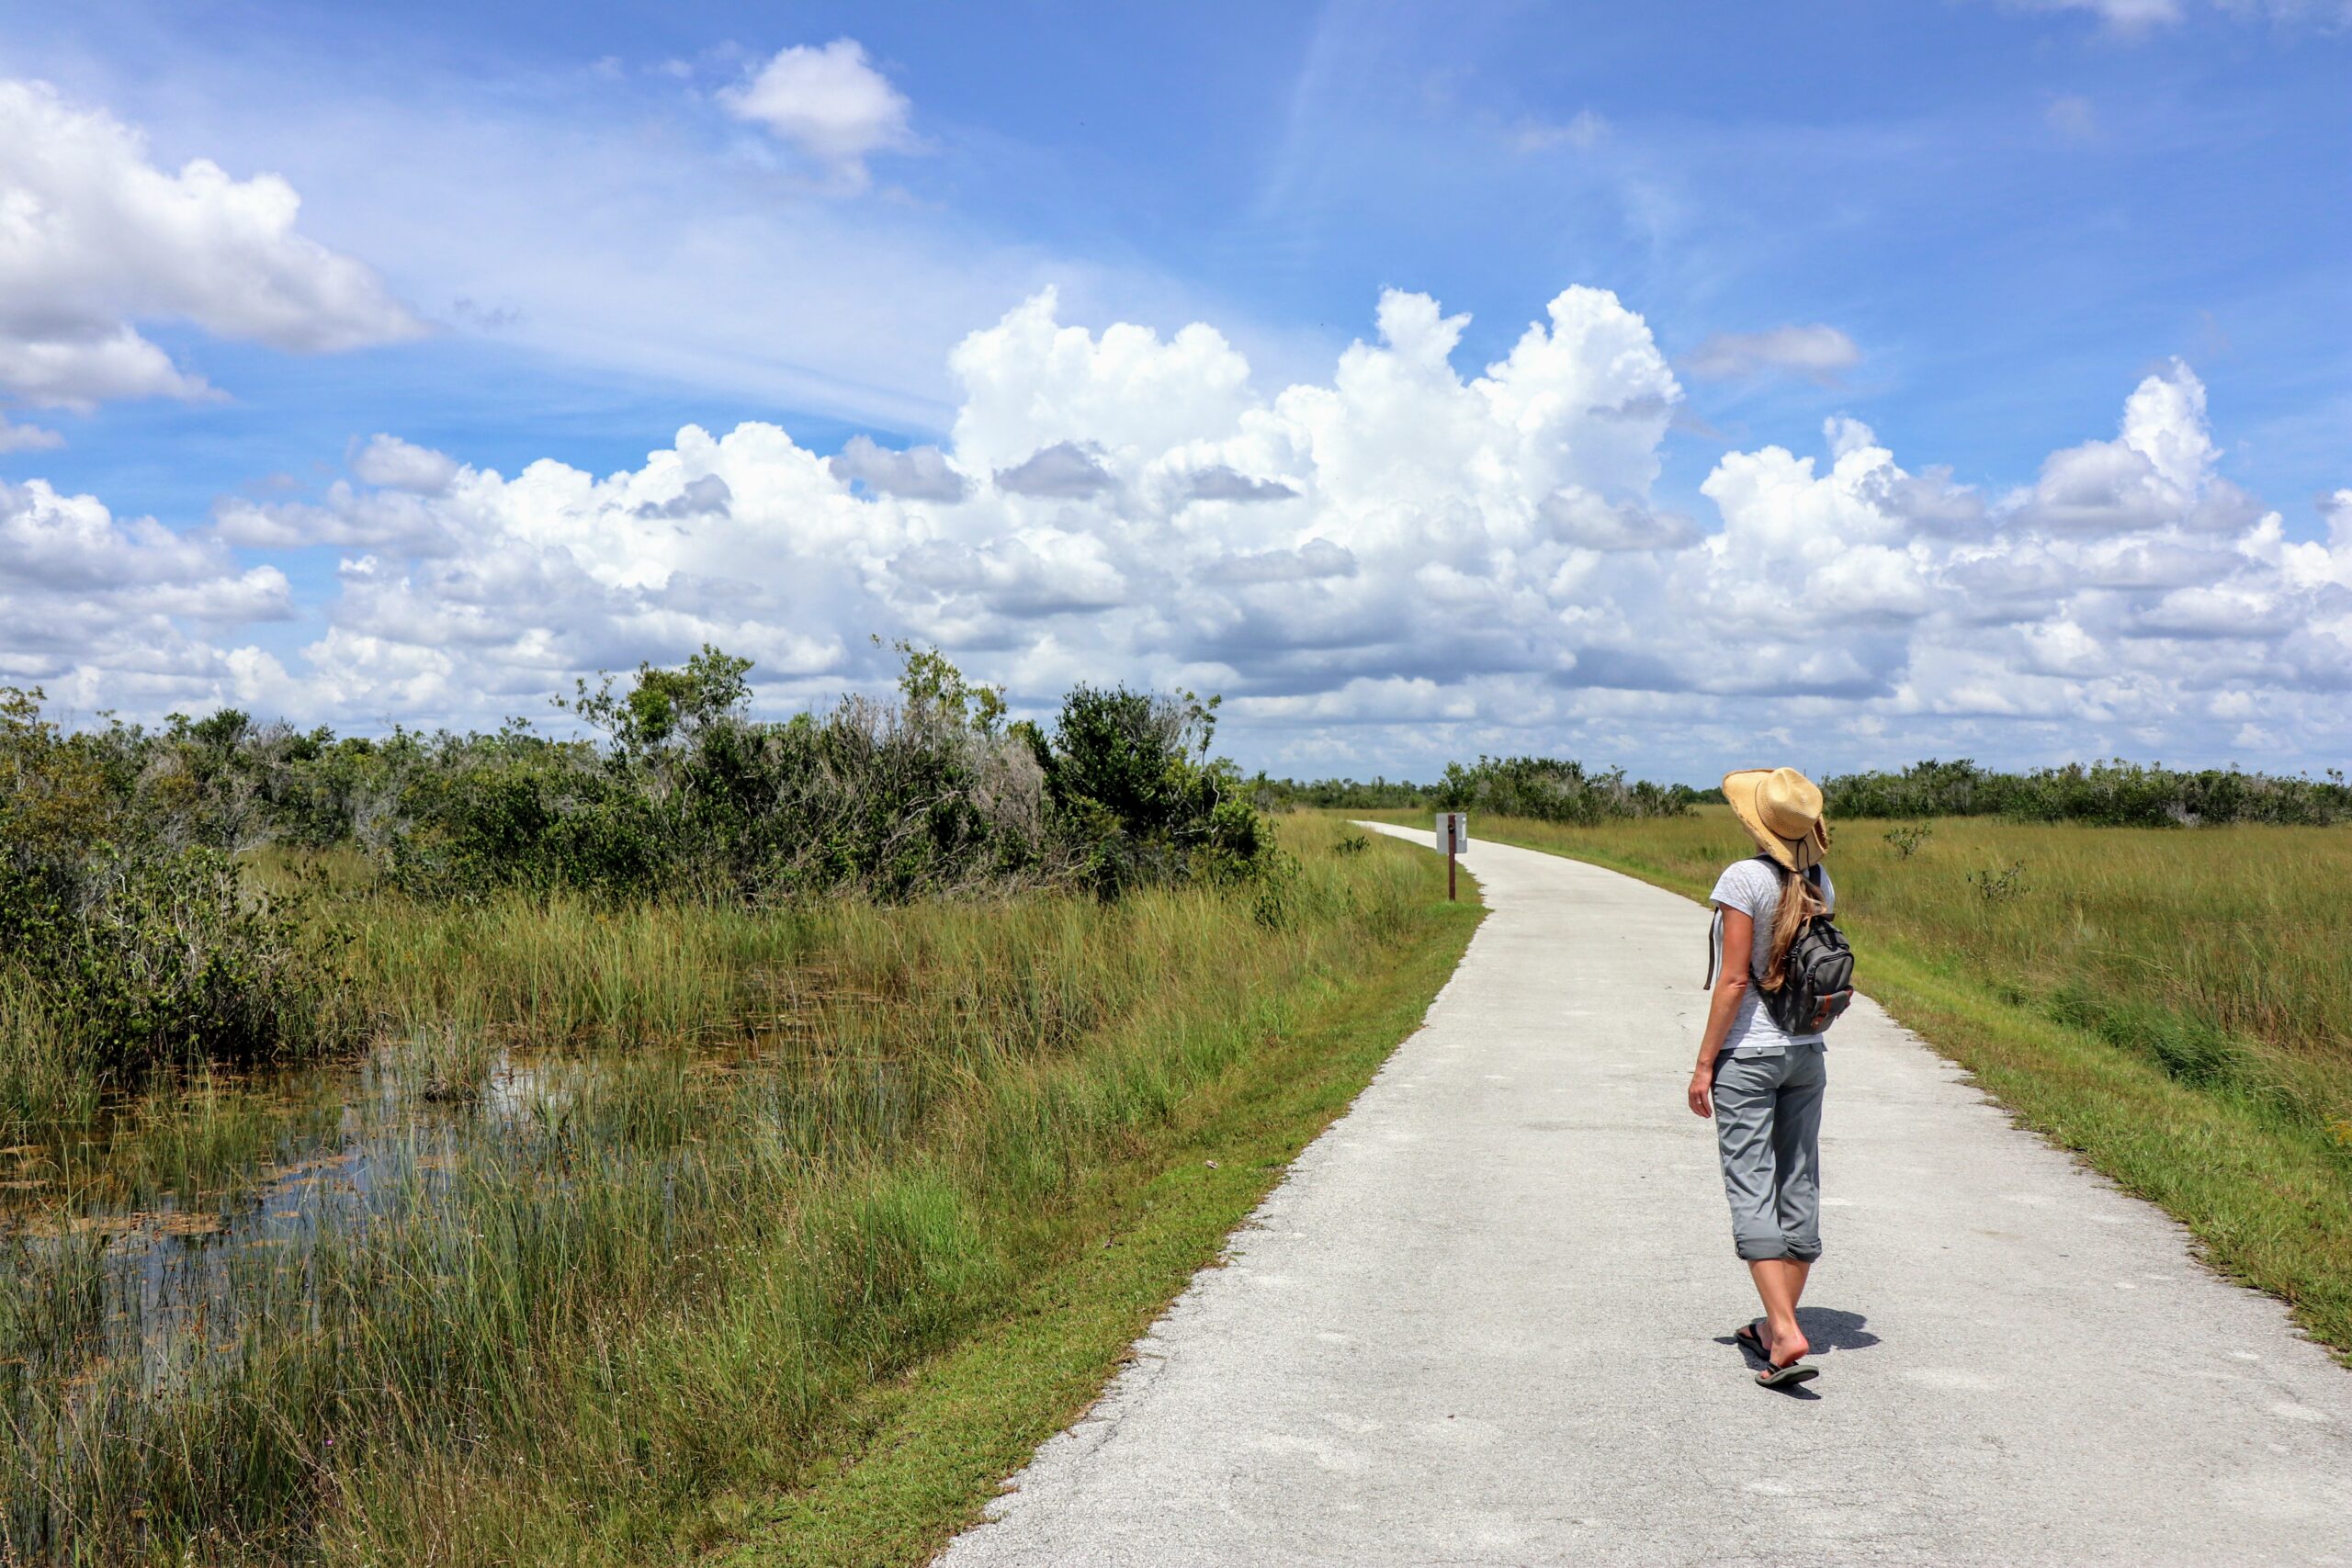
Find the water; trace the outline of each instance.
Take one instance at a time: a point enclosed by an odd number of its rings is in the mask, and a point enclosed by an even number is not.
[[[100,1369],[136,1373],[135,1386],[152,1393],[233,1340],[241,1305],[259,1276],[301,1272],[307,1253],[322,1234],[364,1235],[368,1225],[441,1207],[462,1156],[486,1151],[516,1154],[625,1065],[643,1066],[645,1054],[609,1051],[582,1055],[483,1053],[477,1073],[451,1073],[447,1042],[383,1046],[360,1062],[238,1077],[220,1076],[153,1090],[112,1108],[91,1133],[0,1151],[0,1269],[14,1309],[0,1303],[0,1363],[80,1382]]]

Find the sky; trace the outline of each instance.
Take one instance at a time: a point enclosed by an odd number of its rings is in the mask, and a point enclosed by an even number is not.
[[[1732,767],[1786,761],[1820,773],[1960,755],[2010,767],[2110,756],[2318,773],[2352,743],[2352,0],[1819,0],[1806,4],[1187,6],[300,3],[0,6],[0,684],[40,685],[62,718],[244,710],[345,730],[539,721],[577,678],[718,647],[749,657],[764,713],[888,683],[893,639],[932,644],[1038,716],[1080,681],[1222,694],[1221,750],[1279,774],[1427,777],[1450,758],[1538,752],[1702,784]]]

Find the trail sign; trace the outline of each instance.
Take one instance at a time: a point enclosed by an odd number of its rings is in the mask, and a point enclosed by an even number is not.
[[[1463,812],[1441,812],[1436,815],[1436,846],[1445,852],[1448,861],[1448,901],[1456,900],[1456,856],[1468,849],[1467,814]]]

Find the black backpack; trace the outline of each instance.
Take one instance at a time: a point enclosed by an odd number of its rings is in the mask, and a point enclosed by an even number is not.
[[[1763,1005],[1782,1032],[1793,1036],[1818,1034],[1826,1030],[1851,1004],[1854,958],[1847,941],[1826,913],[1811,914],[1799,928],[1787,954],[1780,990],[1765,990],[1760,975],[1751,976]],[[1817,865],[1807,874],[1816,891],[1823,886]],[[1784,875],[1782,897],[1792,897],[1796,891]]]

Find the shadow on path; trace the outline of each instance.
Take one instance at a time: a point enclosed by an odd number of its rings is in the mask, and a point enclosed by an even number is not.
[[[1800,1307],[1796,1315],[1810,1348],[1805,1359],[1817,1361],[1826,1351],[1864,1349],[1881,1344],[1881,1338],[1864,1326],[1867,1320],[1863,1314],[1835,1309]],[[1738,1348],[1745,1361],[1759,1371],[1767,1363],[1761,1355],[1736,1333],[1716,1337],[1714,1342]],[[1821,1396],[1807,1384],[1793,1384],[1771,1391],[1800,1401],[1818,1400]]]

